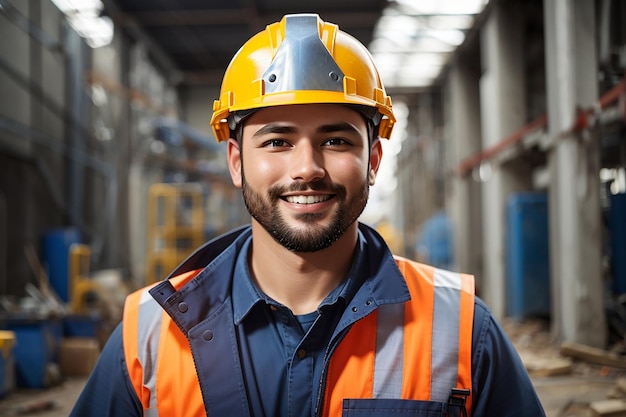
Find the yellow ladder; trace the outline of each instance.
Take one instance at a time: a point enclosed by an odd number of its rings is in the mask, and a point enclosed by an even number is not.
[[[145,281],[148,284],[161,280],[197,248],[204,242],[204,229],[205,225],[204,212],[204,195],[202,185],[198,183],[186,183],[176,184],[158,183],[152,185],[149,190],[147,226],[146,266]]]

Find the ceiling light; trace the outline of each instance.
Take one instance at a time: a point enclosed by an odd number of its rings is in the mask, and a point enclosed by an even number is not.
[[[489,0],[422,0],[418,2],[413,0],[397,0],[389,2],[376,25],[369,48],[380,71],[386,87],[426,87],[432,84],[448,61],[452,53],[464,42],[467,32],[474,24],[475,16],[483,10]]]
[[[80,36],[84,38],[88,45],[94,48],[104,46],[110,43],[113,37],[114,30],[114,26],[110,18],[99,16],[104,6],[100,0],[53,0],[58,9],[65,14],[70,25]]]

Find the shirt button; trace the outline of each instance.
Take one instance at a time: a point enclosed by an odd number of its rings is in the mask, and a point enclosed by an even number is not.
[[[188,311],[188,307],[187,303],[183,302],[182,302],[178,304],[178,310],[183,313],[186,313],[184,312]]]
[[[282,315],[280,319],[283,324],[288,324],[289,322],[289,317],[285,315]]]
[[[303,359],[306,355],[306,350],[304,349],[299,349],[297,352],[297,356],[299,359]]]
[[[213,332],[209,330],[207,330],[203,332],[202,336],[204,340],[209,341],[213,339]]]
[[[274,305],[270,305],[270,310],[274,312],[278,310],[278,308]]]

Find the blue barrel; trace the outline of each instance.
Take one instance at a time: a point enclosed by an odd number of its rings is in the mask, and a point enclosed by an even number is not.
[[[15,383],[18,388],[46,388],[54,383],[55,376],[50,370],[58,360],[58,356],[62,335],[62,322],[58,319],[42,319],[25,317],[9,317],[6,324],[7,329],[15,332],[16,342],[14,349]]]
[[[506,315],[515,319],[523,319],[535,316],[544,317],[549,317],[551,304],[549,235],[548,210],[548,201],[547,194],[542,192],[526,192],[512,195],[507,202],[506,265]]]
[[[47,272],[52,287],[64,302],[69,302],[69,250],[71,245],[75,243],[80,243],[80,231],[76,228],[71,227],[50,230],[44,234],[42,241],[42,263]]]
[[[619,295],[626,293],[626,194],[623,193],[610,196],[610,219],[609,223],[611,240],[611,264],[613,280],[613,292]]]

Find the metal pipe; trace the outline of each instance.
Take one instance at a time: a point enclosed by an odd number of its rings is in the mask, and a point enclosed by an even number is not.
[[[467,175],[470,171],[479,165],[484,161],[492,158],[504,150],[514,145],[522,140],[529,134],[539,129],[545,128],[548,123],[547,116],[543,115],[524,126],[512,134],[504,138],[495,144],[482,150],[475,154],[461,161],[456,170],[457,175],[462,177]],[[563,136],[568,134],[572,131],[579,131],[587,127],[589,117],[601,110],[605,109],[614,104],[619,105],[619,99],[626,94],[626,76],[622,81],[598,99],[595,107],[588,109],[578,111],[572,128],[558,136]],[[626,111],[621,114],[626,120]]]

